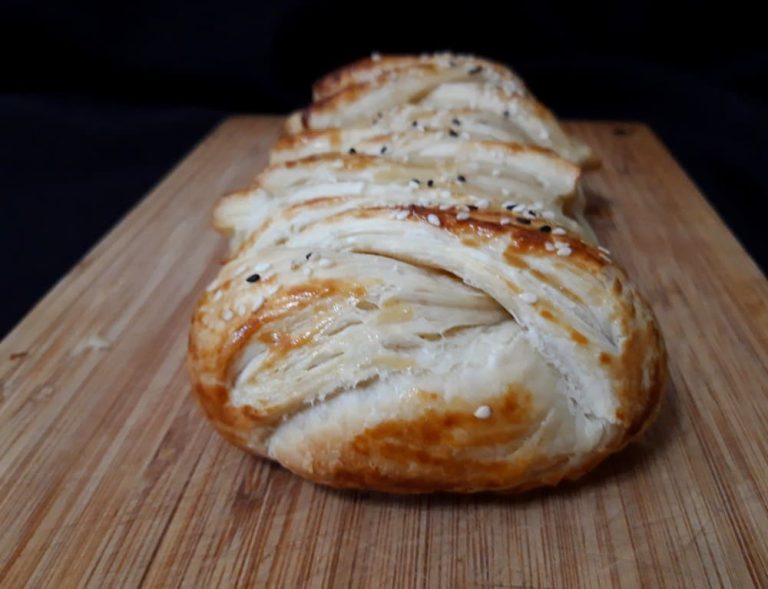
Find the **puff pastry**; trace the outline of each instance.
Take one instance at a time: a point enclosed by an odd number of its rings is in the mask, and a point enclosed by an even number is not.
[[[210,420],[226,439],[314,481],[332,486],[407,493],[430,492],[521,491],[579,477],[635,437],[648,423],[659,407],[666,369],[663,343],[651,310],[624,273],[597,242],[583,215],[583,199],[578,184],[582,167],[596,162],[588,147],[567,134],[513,72],[496,63],[468,56],[442,55],[371,57],[331,74],[314,85],[315,103],[288,119],[285,136],[273,147],[270,165],[245,189],[222,198],[214,213],[215,226],[231,239],[231,257],[199,301],[190,332],[189,359],[195,393]]]

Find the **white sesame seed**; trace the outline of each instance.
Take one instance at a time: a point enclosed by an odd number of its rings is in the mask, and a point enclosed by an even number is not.
[[[476,202],[476,206],[480,209],[487,209],[490,205],[490,203],[488,199],[481,199]]]
[[[317,262],[317,266],[323,268],[327,268],[332,266],[333,265],[333,261],[327,258],[322,258]]]
[[[233,312],[228,308],[222,312],[222,318],[226,321],[230,321],[234,316]]]
[[[456,215],[456,219],[459,221],[463,221],[469,219],[470,217],[469,213],[465,211],[461,211]]]
[[[548,251],[555,251],[556,248],[555,247],[551,242],[546,242],[545,245],[545,249]]]
[[[397,220],[403,220],[407,218],[409,216],[410,212],[409,210],[399,210],[394,213],[393,218]]]
[[[527,292],[524,292],[519,294],[519,298],[524,302],[530,304],[535,304],[538,300],[538,298],[535,294]]]
[[[302,270],[305,276],[310,277],[312,277],[311,276],[313,272],[312,268],[308,266],[304,266]]]
[[[610,255],[611,253],[608,249],[602,246],[598,246],[599,251],[607,255]]]
[[[254,266],[253,269],[255,273],[263,272],[268,270],[272,267],[271,263],[264,262],[266,263],[260,263]]]
[[[410,188],[418,188],[420,185],[421,184],[417,181],[413,179],[409,181],[408,186]]]
[[[474,416],[479,419],[487,419],[491,416],[492,412],[491,408],[486,405],[482,405],[477,408],[474,413]]]
[[[543,209],[543,203],[539,201],[538,201],[534,203],[531,208],[538,211]]]
[[[451,194],[451,191],[444,189],[438,193],[441,198],[450,198]]]
[[[223,294],[222,291],[217,291],[214,295],[212,300],[215,302],[217,302],[221,299]]]
[[[552,234],[555,235],[564,235],[567,233],[566,232],[563,228],[559,227],[557,227],[552,230]]]
[[[246,308],[244,304],[243,303],[239,303],[236,307],[236,311],[239,317],[240,316],[244,316],[246,313]]]
[[[252,301],[251,306],[251,311],[254,312],[256,311],[263,305],[264,301],[264,297],[260,295],[259,295]]]
[[[510,218],[506,217],[502,217],[500,221],[500,224],[503,225],[508,225],[512,223],[512,221]]]
[[[442,204],[444,205],[440,205],[439,210],[444,211],[448,210],[453,207],[452,206],[451,204]]]
[[[505,196],[505,197],[510,195],[510,190],[506,188],[502,188],[502,190],[501,191],[503,196]]]
[[[566,242],[558,240],[554,240],[554,244],[555,248],[560,249],[560,248],[569,247],[569,246],[568,242]]]
[[[493,169],[491,173],[491,174],[493,177],[497,177],[500,175],[500,171],[497,169]]]
[[[543,217],[549,220],[551,220],[555,218],[555,213],[551,211],[544,211],[542,214]]]
[[[441,224],[440,219],[434,214],[429,214],[427,217],[427,221],[431,224],[435,226],[440,226]]]
[[[526,209],[526,205],[522,204],[517,204],[512,210],[512,212],[517,213],[523,213]]]
[[[572,251],[570,247],[564,247],[557,249],[556,255],[561,256],[565,257],[571,255]]]

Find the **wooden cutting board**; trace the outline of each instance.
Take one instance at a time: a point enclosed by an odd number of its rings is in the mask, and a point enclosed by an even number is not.
[[[397,497],[322,489],[224,443],[212,430],[190,397],[184,363],[188,322],[195,299],[217,270],[226,243],[209,228],[212,207],[220,193],[243,185],[258,172],[279,129],[279,118],[232,118],[220,126],[66,276],[0,345],[0,586],[5,587],[456,587],[599,587],[768,587],[768,286],[764,277],[652,132],[639,124],[578,123],[567,126],[598,152],[605,166],[587,178],[592,220],[599,236],[645,292],[658,316],[670,351],[671,382],[660,419],[645,437],[580,482],[519,497],[471,496]]]

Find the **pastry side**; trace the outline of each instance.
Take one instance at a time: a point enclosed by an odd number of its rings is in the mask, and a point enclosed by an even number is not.
[[[245,189],[222,197],[213,216],[216,228],[230,238],[231,257],[198,302],[189,336],[189,363],[195,394],[209,419],[227,440],[321,484],[402,493],[520,491],[579,477],[641,432],[659,408],[666,372],[664,345],[653,314],[633,284],[599,244],[585,219],[579,181],[583,167],[597,162],[587,146],[568,136],[513,72],[491,61],[441,53],[428,56],[375,56],[332,73],[314,86],[315,103],[287,120],[286,135],[273,148],[270,165]]]

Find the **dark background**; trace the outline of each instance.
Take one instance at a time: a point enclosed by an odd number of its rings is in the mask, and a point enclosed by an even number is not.
[[[562,2],[548,1],[440,3],[388,2],[195,2],[137,1],[126,4],[7,0],[0,5],[0,245],[4,259],[0,335],[6,332],[93,244],[217,122],[231,113],[286,112],[308,101],[310,83],[326,71],[376,50],[384,52],[416,52],[449,49],[479,53],[514,65],[544,103],[563,117],[642,120],[655,129],[764,270],[768,265],[765,212],[768,189],[768,63],[763,20],[743,2],[720,2],[710,7],[701,2]]]

